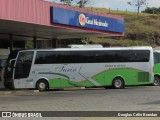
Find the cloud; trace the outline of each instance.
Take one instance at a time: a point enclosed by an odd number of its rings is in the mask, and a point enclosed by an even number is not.
[[[96,4],[94,4],[95,8],[96,6],[101,7],[107,8],[110,9],[108,8],[115,10],[119,9],[119,10],[134,9],[133,7],[127,4],[127,2],[130,0],[94,0]]]
[[[89,0],[90,3],[86,6],[92,7],[90,6],[104,8],[110,9],[109,8],[113,10],[118,10],[116,9],[120,10],[124,10],[124,12],[127,8],[128,11],[136,11],[137,8],[129,5],[126,3],[129,1],[133,1],[131,0]],[[146,6],[149,7],[160,7],[160,0],[147,0],[148,5]],[[52,1],[56,2],[60,2],[60,0],[47,0],[45,1],[50,1],[54,2]],[[141,10],[144,10],[145,8],[146,7],[142,7]],[[75,1],[80,1],[78,0],[72,0]]]
[[[151,7],[160,7],[160,0],[149,0],[147,1],[148,5],[146,6]]]
[[[109,1],[99,0],[95,0],[91,1],[91,0],[89,1],[91,2],[93,6],[98,7],[109,8],[113,3]]]
[[[97,7],[101,7],[108,8],[116,10],[117,9],[122,10],[126,10],[126,9],[130,11],[136,11],[137,8],[133,6],[131,6],[128,4],[126,3],[129,1],[133,1],[131,0],[93,0],[94,2],[93,6]],[[148,5],[146,6],[149,7],[160,7],[160,0],[147,0]],[[141,10],[145,9],[145,7],[142,7]]]

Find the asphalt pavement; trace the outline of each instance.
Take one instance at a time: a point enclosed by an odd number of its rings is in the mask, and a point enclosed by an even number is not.
[[[9,94],[0,94],[0,111],[52,111],[54,114],[54,111],[109,111],[154,111],[160,111],[160,86],[134,86],[132,87],[127,87],[124,89],[112,89],[96,88],[84,90],[78,89],[52,90],[44,92],[40,92],[35,90],[18,90],[10,91]],[[44,120],[118,120],[159,120],[160,118],[160,117],[105,117],[85,117],[81,116],[83,117],[65,117],[33,118],[15,118],[15,120],[39,120],[37,119]],[[1,117],[0,120],[4,120]],[[4,93],[4,91],[0,92]]]

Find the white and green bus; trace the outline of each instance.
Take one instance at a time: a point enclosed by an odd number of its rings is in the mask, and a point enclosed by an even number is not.
[[[155,50],[154,53],[154,85],[156,86],[160,86],[160,50]]]
[[[42,91],[52,88],[79,87],[97,87],[102,86],[104,87],[111,86],[115,88],[123,88],[128,85],[138,85],[153,84],[154,80],[153,75],[154,77],[153,68],[153,52],[152,47],[127,47],[105,48],[90,48],[83,47],[79,48],[70,48],[48,49],[43,49],[25,50],[15,51],[11,53],[8,59],[8,64],[6,67],[5,75],[5,79],[4,83],[5,87],[14,89],[29,88],[35,88]]]

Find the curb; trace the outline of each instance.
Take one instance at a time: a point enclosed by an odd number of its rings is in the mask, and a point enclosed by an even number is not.
[[[0,95],[6,95],[13,94],[17,94],[30,93],[38,93],[40,91],[38,90],[11,90],[13,91],[9,90],[2,90],[1,92],[0,90]]]
[[[85,90],[87,88],[83,87],[71,87],[69,88],[64,88],[62,89],[67,91],[68,90]]]

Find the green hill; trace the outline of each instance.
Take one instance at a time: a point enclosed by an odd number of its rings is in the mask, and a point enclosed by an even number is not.
[[[93,8],[91,9],[99,12],[103,12],[116,15],[120,15],[120,16],[124,17],[125,21],[126,29],[125,36],[123,37],[117,37],[99,38],[92,38],[90,42],[95,43],[102,43],[106,46],[131,46],[146,45],[150,45],[154,47],[160,45],[160,15],[156,14],[149,14],[143,13],[137,14],[136,12],[118,11],[112,11],[102,8]]]

